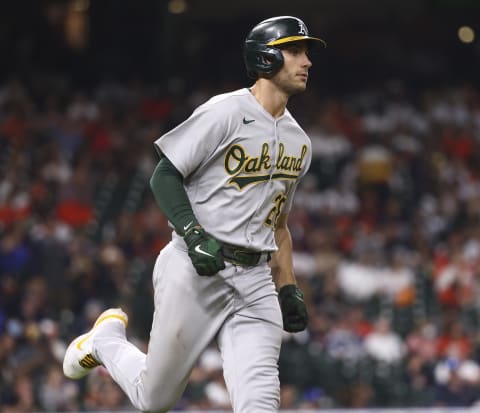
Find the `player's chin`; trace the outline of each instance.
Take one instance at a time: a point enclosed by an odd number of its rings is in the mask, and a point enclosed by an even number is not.
[[[289,96],[294,95],[302,92],[305,91],[306,87],[306,79],[305,79],[301,77],[297,77],[293,79],[292,79],[287,83],[282,84],[282,88]]]
[[[304,90],[306,89],[308,80],[308,76],[306,75],[298,75],[296,78],[296,82],[295,82],[299,89]]]
[[[291,92],[292,96],[294,94],[300,93],[306,90],[307,84],[307,82],[305,81],[303,82],[296,82],[295,85],[292,85]]]

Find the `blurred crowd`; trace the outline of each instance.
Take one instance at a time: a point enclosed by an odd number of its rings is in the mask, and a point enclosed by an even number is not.
[[[442,406],[472,406],[480,403],[480,179],[480,91],[469,85],[411,89],[396,80],[383,85],[340,96],[325,96],[315,88],[291,100],[291,110],[312,138],[313,165],[298,191],[289,224],[294,242],[294,266],[309,309],[310,321],[306,332],[285,335],[280,360],[282,408]],[[60,370],[64,352],[71,339],[89,328],[99,313],[109,306],[122,306],[130,316],[129,337],[144,351],[147,345],[152,312],[151,270],[158,251],[169,241],[171,231],[152,197],[147,183],[157,161],[152,141],[188,116],[194,108],[210,96],[242,85],[199,85],[192,94],[175,78],[166,85],[147,85],[135,80],[124,84],[106,81],[94,88],[77,89],[65,79],[55,76],[25,83],[15,78],[0,85],[0,412],[128,410],[130,403],[102,367],[80,381],[68,381]],[[177,410],[230,408],[218,351],[213,342],[197,363]]]

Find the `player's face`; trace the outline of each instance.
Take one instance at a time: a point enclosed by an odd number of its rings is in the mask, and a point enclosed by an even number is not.
[[[295,42],[285,45],[282,49],[282,53],[284,58],[284,64],[278,73],[275,74],[271,79],[279,88],[289,95],[291,95],[305,91],[308,78],[308,72],[312,64],[308,56],[308,47],[307,42],[303,41]]]

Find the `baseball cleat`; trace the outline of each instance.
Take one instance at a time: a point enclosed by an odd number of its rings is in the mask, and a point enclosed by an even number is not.
[[[93,338],[100,325],[103,326],[108,323],[120,323],[125,330],[128,324],[128,316],[119,308],[111,308],[100,314],[91,330],[86,333],[75,338],[69,345],[64,356],[63,367],[63,371],[65,376],[71,379],[79,379],[83,377],[96,367],[102,363],[93,356]]]

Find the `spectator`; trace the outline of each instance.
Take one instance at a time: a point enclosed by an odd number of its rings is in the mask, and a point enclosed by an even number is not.
[[[440,406],[450,406],[455,407],[466,406],[470,406],[479,401],[478,392],[480,388],[480,366],[472,360],[467,360],[460,358],[448,357],[438,363],[435,369],[435,378],[437,385],[434,404]]]
[[[40,386],[39,393],[39,398],[42,409],[51,412],[57,412],[78,411],[80,408],[78,401],[79,389],[77,383],[66,380],[59,364],[55,364],[49,369],[45,378]]]
[[[15,378],[10,393],[8,389],[3,391],[4,393],[2,404],[0,406],[3,413],[19,413],[30,412],[39,410],[39,406],[36,404],[34,392],[34,386],[31,378],[27,375],[20,375]]]
[[[388,319],[381,317],[374,323],[374,330],[366,336],[364,344],[367,354],[375,360],[387,363],[400,363],[403,359],[406,353],[405,346],[400,337],[395,332],[391,330],[391,325]]]
[[[355,326],[351,323],[352,319],[346,314],[339,314],[336,319],[331,330],[327,334],[325,340],[325,353],[332,358],[341,360],[354,362],[360,360],[365,354],[365,349],[364,349],[361,337],[354,328]]]

